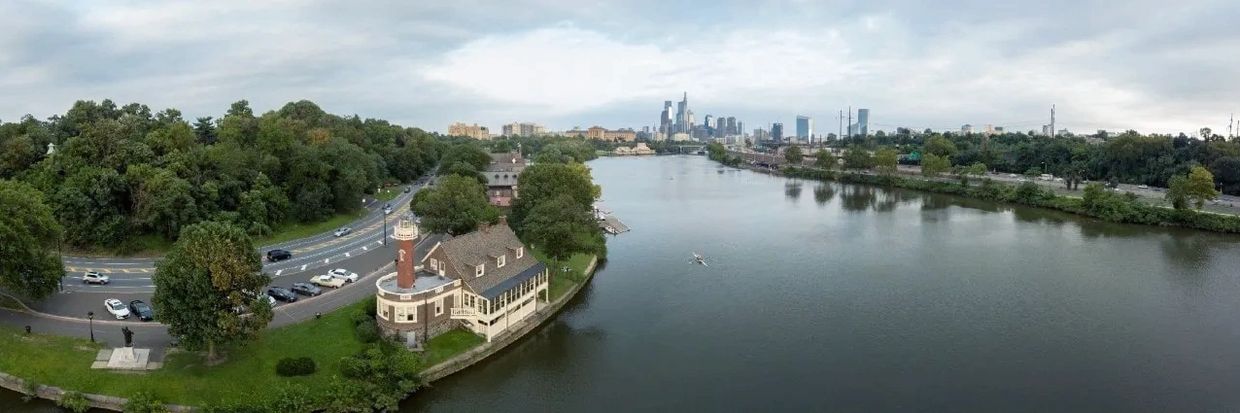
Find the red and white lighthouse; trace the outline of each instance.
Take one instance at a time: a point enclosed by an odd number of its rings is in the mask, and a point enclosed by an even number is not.
[[[418,236],[418,229],[411,216],[403,216],[396,225],[393,237],[397,242],[397,287],[403,289],[413,289],[415,281],[416,258],[415,251],[415,243]]]

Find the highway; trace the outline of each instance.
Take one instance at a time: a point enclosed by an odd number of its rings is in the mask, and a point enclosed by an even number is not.
[[[393,252],[392,242],[383,243],[385,236],[390,238],[396,218],[409,211],[409,202],[417,192],[426,186],[426,178],[411,185],[413,191],[401,193],[390,202],[394,208],[390,215],[383,214],[383,206],[389,202],[373,201],[367,206],[367,215],[351,224],[352,234],[336,238],[332,232],[262,247],[257,252],[264,257],[263,269],[272,279],[271,285],[287,287],[296,282],[306,282],[311,278],[335,268],[343,268],[364,276],[392,262]],[[158,258],[115,258],[63,257],[66,273],[62,292],[30,305],[32,309],[49,315],[82,318],[93,310],[97,321],[110,317],[103,307],[104,299],[116,298],[126,302],[137,299],[150,303],[154,287],[152,279]],[[354,301],[362,295],[346,297],[330,289],[326,289],[322,296],[308,299],[304,297],[296,303],[278,305],[274,321],[294,318],[293,314],[281,312],[283,308],[311,308],[317,311],[325,312]],[[85,284],[81,280],[85,271],[96,271],[111,277],[108,285]],[[293,252],[293,258],[273,263],[265,260],[266,250],[283,249]],[[372,284],[369,289],[373,291],[373,280],[363,282],[359,280],[358,284]],[[301,304],[306,301],[318,303],[310,306]],[[127,321],[123,323],[141,323],[136,321]]]

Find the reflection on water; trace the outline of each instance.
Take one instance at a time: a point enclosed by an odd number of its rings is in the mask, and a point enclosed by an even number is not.
[[[785,196],[790,200],[794,201],[798,200],[801,194],[802,189],[802,185],[800,181],[794,180],[789,180],[785,185]]]
[[[814,188],[814,198],[816,203],[821,206],[831,201],[835,196],[836,190],[831,184],[821,183]]]

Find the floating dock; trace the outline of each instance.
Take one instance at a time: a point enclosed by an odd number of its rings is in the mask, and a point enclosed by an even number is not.
[[[600,221],[600,226],[607,232],[614,235],[630,231],[630,228],[613,215],[607,215]]]

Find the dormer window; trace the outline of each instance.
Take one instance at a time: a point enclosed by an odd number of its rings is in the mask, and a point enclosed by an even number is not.
[[[522,258],[523,256],[523,249],[524,251],[523,245],[522,247],[518,247],[516,250],[516,258]]]
[[[497,257],[496,258],[496,267],[498,268],[502,268],[506,263],[506,256],[502,255]]]
[[[480,264],[475,267],[475,271],[476,277],[481,277],[485,272],[485,266],[484,264]]]

